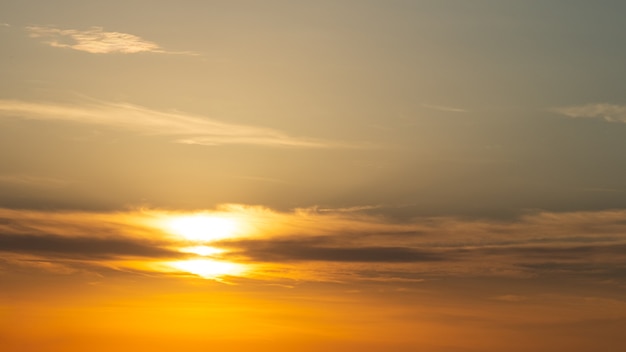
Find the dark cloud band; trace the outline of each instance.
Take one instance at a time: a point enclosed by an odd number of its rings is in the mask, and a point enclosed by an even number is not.
[[[408,263],[415,262],[438,261],[443,259],[439,254],[405,247],[395,247],[373,246],[353,247],[349,246],[333,247],[326,245],[321,240],[309,240],[300,241],[290,240],[279,240],[275,241],[265,240],[229,242],[228,246],[234,248],[236,253],[255,261],[276,262],[315,261],[344,262],[371,262]]]
[[[174,251],[160,247],[161,243],[154,243],[142,241],[134,239],[116,238],[65,237],[53,235],[24,235],[6,234],[0,236],[0,251],[9,252],[35,254],[42,254],[47,256],[70,257],[85,259],[92,258],[97,259],[121,257],[125,256],[146,257],[155,257],[159,258],[181,256],[179,252]]]

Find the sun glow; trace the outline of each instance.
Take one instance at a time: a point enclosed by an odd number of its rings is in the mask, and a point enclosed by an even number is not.
[[[161,231],[175,236],[172,248],[182,253],[193,254],[185,260],[169,261],[162,261],[154,264],[163,272],[186,272],[207,279],[220,281],[223,276],[241,276],[250,270],[250,265],[236,263],[224,260],[223,256],[228,253],[227,249],[216,247],[212,243],[220,240],[243,236],[251,232],[245,217],[241,214],[226,212],[198,212],[196,213],[163,213],[155,215],[156,221],[150,225],[156,227]]]
[[[239,264],[208,259],[194,259],[184,261],[174,262],[170,264],[173,267],[180,270],[197,275],[207,279],[215,279],[227,275],[235,276],[240,275],[245,271],[244,266]]]
[[[220,254],[225,252],[225,250],[219,248],[207,246],[195,246],[191,247],[186,247],[178,249],[182,252],[196,254],[202,256],[212,256]]]
[[[237,229],[237,223],[234,219],[221,217],[198,214],[198,215],[175,217],[167,222],[168,229],[173,233],[191,241],[202,242],[209,242],[233,236]]]

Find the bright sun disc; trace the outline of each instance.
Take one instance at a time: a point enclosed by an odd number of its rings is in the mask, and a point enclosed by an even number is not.
[[[202,256],[212,256],[224,253],[223,249],[207,246],[196,246],[192,247],[186,247],[178,249],[182,252],[187,253],[191,253],[196,254]]]
[[[188,240],[200,242],[207,242],[225,238],[232,237],[237,227],[236,221],[232,219],[205,215],[192,215],[177,217],[169,220],[167,225],[171,232]]]

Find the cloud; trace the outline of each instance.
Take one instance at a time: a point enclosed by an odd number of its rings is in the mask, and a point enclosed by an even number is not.
[[[426,104],[422,104],[421,106],[428,109],[440,111],[444,112],[463,113],[467,112],[467,110],[459,108],[447,106],[437,105]]]
[[[579,258],[589,258],[601,256],[605,259],[616,256],[620,257],[624,253],[626,253],[626,244],[608,244],[599,243],[588,245],[555,245],[539,246],[535,245],[529,246],[508,246],[480,249],[481,254],[494,254],[515,255],[529,259],[534,258],[557,260],[576,260]]]
[[[124,270],[133,267],[130,262],[139,260],[146,262],[171,258],[179,258],[186,255],[176,250],[171,239],[163,236],[154,236],[160,233],[154,229],[149,231],[139,223],[140,216],[136,213],[128,212],[124,214],[110,213],[65,212],[0,209],[0,271],[18,268],[29,268],[40,271],[65,274],[84,272],[96,273],[111,267]]]
[[[0,183],[6,183],[14,185],[32,186],[46,188],[59,188],[67,185],[69,182],[65,180],[55,178],[35,176],[31,175],[21,174],[0,174]]]
[[[26,119],[62,121],[84,124],[96,125],[130,131],[142,134],[173,136],[173,140],[178,143],[214,146],[218,145],[235,144],[283,147],[316,148],[343,147],[354,147],[346,144],[290,136],[283,132],[273,129],[240,124],[227,123],[201,116],[177,112],[162,112],[135,105],[122,103],[93,102],[69,105],[67,104],[32,102],[16,100],[0,100],[0,115],[18,117]]]
[[[128,54],[144,52],[158,53],[195,55],[194,53],[188,52],[173,52],[167,51],[154,42],[148,41],[134,35],[120,32],[105,32],[102,27],[92,27],[87,30],[61,29],[53,27],[37,26],[30,26],[26,28],[31,38],[37,38],[42,39],[44,43],[54,47],[71,49],[96,54],[121,53]]]
[[[406,263],[437,261],[444,259],[435,253],[407,247],[366,246],[360,247],[343,246],[335,247],[322,238],[310,239],[302,239],[254,240],[229,242],[224,242],[220,244],[236,248],[235,256],[243,256],[253,261],[274,262],[319,261],[335,262]]]
[[[0,252],[24,253],[42,255],[48,257],[56,257],[89,260],[97,260],[124,257],[174,258],[182,254],[178,252],[160,247],[161,243],[153,241],[139,240],[128,238],[117,238],[69,237],[54,235],[28,235],[0,234]]]
[[[327,210],[323,212],[311,208],[297,210],[292,213],[278,213],[268,210],[255,213],[260,224],[273,224],[258,227],[259,233],[268,234],[259,238],[243,237],[215,243],[219,247],[227,249],[226,258],[237,261],[268,263],[274,271],[297,279],[305,272],[309,279],[352,280],[368,280],[374,278],[378,280],[418,280],[426,278],[492,276],[523,277],[553,277],[564,271],[545,270],[545,266],[556,265],[570,269],[567,277],[592,280],[601,279],[623,281],[626,277],[623,273],[626,266],[626,226],[624,210],[561,213],[539,212],[508,221],[473,220],[450,217],[420,218],[399,222],[372,214]],[[314,274],[303,268],[316,268]]]
[[[593,118],[602,119],[608,122],[619,122],[626,123],[626,106],[622,105],[617,105],[611,104],[602,103],[598,104],[590,104],[578,106],[555,108],[553,111],[562,115],[573,118]]]
[[[364,206],[357,206],[338,208],[313,208],[313,210],[320,212],[359,212],[378,209],[379,209],[384,207],[381,205],[366,205]]]
[[[400,222],[378,216],[340,210],[320,212],[309,209],[280,212],[261,207],[238,205],[226,205],[217,209],[190,213],[146,209],[121,212],[58,212],[0,209],[0,252],[5,262],[16,263],[37,261],[61,265],[74,270],[97,270],[110,267],[114,261],[116,268],[148,271],[165,275],[164,270],[150,265],[194,256],[184,248],[198,245],[167,231],[167,218],[200,214],[238,219],[238,233],[233,237],[205,244],[220,250],[209,258],[254,266],[246,275],[252,278],[271,281],[288,279],[305,280],[404,280],[413,281],[431,278],[493,276],[519,277],[568,278],[612,282],[623,285],[626,279],[626,210],[559,213],[542,212],[507,221],[468,220],[450,217],[422,218]]]

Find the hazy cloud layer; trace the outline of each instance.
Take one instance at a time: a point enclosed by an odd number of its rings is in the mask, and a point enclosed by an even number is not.
[[[440,111],[444,112],[459,113],[464,113],[468,112],[467,110],[455,107],[439,105],[427,104],[422,104],[421,106],[428,109]]]
[[[360,247],[344,246],[333,246],[333,241],[326,241],[323,237],[313,239],[287,239],[238,241],[230,245],[242,251],[234,255],[242,255],[254,261],[277,262],[316,261],[342,262],[387,263],[411,263],[444,260],[442,256],[432,251],[425,251],[407,247],[366,246]]]
[[[53,47],[66,48],[96,54],[121,53],[127,54],[144,52],[161,53],[176,53],[165,50],[155,43],[131,34],[118,32],[107,32],[101,27],[92,27],[87,30],[61,29],[53,27],[39,26],[30,26],[26,28],[29,33],[30,37],[41,39],[44,43]],[[178,54],[193,54],[189,53],[181,52]]]
[[[33,254],[49,257],[58,257],[88,260],[105,259],[124,257],[174,258],[180,256],[180,252],[166,249],[161,247],[162,243],[154,241],[138,240],[127,238],[104,238],[81,236],[83,237],[68,237],[52,235],[28,235],[0,234],[0,252],[7,252]]]
[[[173,140],[178,143],[206,145],[242,144],[281,147],[322,148],[348,146],[337,143],[305,138],[294,137],[274,129],[238,124],[232,124],[200,116],[176,112],[162,112],[135,105],[122,103],[92,102],[71,105],[67,104],[32,102],[16,100],[0,100],[0,115],[16,117],[27,119],[61,121],[102,126],[144,134],[173,136]]]
[[[626,122],[626,106],[622,105],[618,105],[601,103],[599,104],[590,104],[578,106],[564,107],[554,109],[555,112],[573,118],[595,118],[602,119],[609,122]]]
[[[300,276],[311,268],[317,268],[309,277],[317,280],[335,278],[340,274],[353,279],[400,280],[416,280],[424,277],[467,276],[518,276],[564,275],[621,282],[626,278],[626,210],[569,213],[539,213],[509,222],[474,221],[451,218],[420,218],[408,223],[397,223],[378,217],[342,212],[330,213],[304,209],[283,213],[260,207],[228,206],[205,214],[216,216],[230,215],[242,220],[242,230],[235,237],[208,244],[226,251],[212,258],[252,264],[263,264],[265,268],[247,275],[263,278],[264,272],[283,272],[279,276]],[[26,255],[50,262],[74,259],[70,266],[78,269],[87,264],[91,267],[101,262],[103,267],[110,261],[138,257],[147,263],[190,256],[177,249],[190,245],[187,240],[174,236],[163,225],[163,219],[189,214],[151,210],[111,213],[23,211],[0,209],[0,252],[11,255]]]
[[[0,174],[0,184],[4,183],[19,186],[19,185],[30,186],[45,188],[55,188],[62,187],[68,184],[69,182],[65,180],[55,178],[45,177],[23,174]]]

